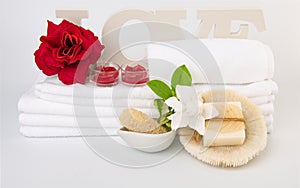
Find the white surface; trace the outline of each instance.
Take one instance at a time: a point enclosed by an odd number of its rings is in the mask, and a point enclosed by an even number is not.
[[[100,187],[156,187],[160,186],[187,187],[215,187],[219,186],[235,188],[258,187],[282,187],[295,188],[300,186],[299,173],[300,168],[299,159],[299,108],[300,104],[299,95],[299,87],[300,55],[299,51],[300,37],[299,19],[300,14],[298,10],[300,5],[298,0],[289,0],[285,1],[277,0],[247,0],[243,1],[233,0],[229,1],[221,0],[189,0],[187,4],[180,0],[151,1],[129,0],[124,3],[114,0],[105,3],[98,1],[62,0],[46,1],[13,1],[1,1],[1,26],[0,45],[1,69],[1,187],[6,188]],[[267,32],[253,35],[252,38],[260,40],[271,46],[275,56],[275,80],[279,85],[280,93],[276,96],[274,122],[275,131],[269,138],[267,150],[245,167],[234,169],[221,169],[208,166],[194,159],[183,151],[164,164],[150,168],[140,169],[131,169],[115,166],[100,158],[80,139],[30,139],[22,137],[19,133],[19,125],[17,121],[17,102],[20,96],[30,87],[35,80],[38,72],[34,63],[32,54],[39,44],[38,37],[46,32],[45,19],[54,18],[55,7],[85,7],[90,9],[90,20],[83,20],[84,25],[92,25],[92,29],[99,35],[101,26],[112,10],[116,10],[127,7],[175,8],[182,7],[182,4],[193,9],[197,7],[201,8],[214,7],[262,7],[266,18]]]

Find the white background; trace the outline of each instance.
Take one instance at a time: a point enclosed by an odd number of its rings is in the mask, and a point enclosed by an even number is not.
[[[1,0],[0,62],[1,78],[1,187],[5,188],[64,187],[152,187],[162,186],[185,187],[214,187],[218,186],[229,187],[300,187],[299,140],[299,114],[300,46],[300,2],[296,0],[206,0],[163,0],[159,1],[123,0],[96,1],[90,0],[57,0],[49,1],[33,0],[21,1],[11,0],[7,1]],[[244,167],[236,169],[221,169],[208,166],[194,159],[183,151],[170,161],[159,166],[143,169],[128,169],[112,165],[95,155],[84,143],[81,139],[30,139],[22,137],[18,132],[19,126],[17,119],[17,101],[22,94],[31,87],[40,72],[33,61],[33,52],[38,48],[40,35],[45,34],[46,30],[46,19],[57,20],[54,13],[56,8],[88,8],[90,12],[90,19],[84,21],[83,25],[90,28],[99,36],[104,21],[115,11],[126,8],[170,9],[179,8],[185,8],[192,10],[199,8],[263,8],[267,27],[267,31],[263,33],[252,33],[252,38],[259,40],[271,46],[275,56],[275,75],[274,80],[278,83],[280,91],[276,98],[275,107],[275,132],[269,136],[268,148],[257,158]]]

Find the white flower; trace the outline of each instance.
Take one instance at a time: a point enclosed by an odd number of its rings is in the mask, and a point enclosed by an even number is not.
[[[199,99],[193,87],[187,86],[182,86],[178,85],[176,88],[177,99],[176,97],[171,97],[165,101],[168,106],[174,109],[175,113],[167,117],[171,120],[171,127],[173,131],[179,128],[188,126],[193,129],[197,131],[201,135],[203,135],[205,130],[205,120],[210,119],[218,115],[218,113],[214,106],[210,104],[203,103],[202,97]]]

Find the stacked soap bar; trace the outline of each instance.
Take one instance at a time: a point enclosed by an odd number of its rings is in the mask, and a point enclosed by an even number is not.
[[[246,130],[245,122],[242,110],[241,102],[225,102],[223,103],[215,103],[214,105],[217,110],[219,114],[218,116],[206,121],[206,128],[205,133],[203,137],[203,142],[204,146],[218,146],[239,145],[243,145],[245,138],[245,128]]]

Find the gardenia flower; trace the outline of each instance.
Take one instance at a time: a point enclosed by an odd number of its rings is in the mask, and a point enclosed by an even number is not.
[[[200,135],[204,135],[205,127],[205,120],[210,119],[218,115],[218,112],[212,104],[204,103],[201,97],[199,99],[193,87],[187,86],[183,86],[177,85],[176,90],[177,97],[172,97],[168,98],[165,102],[168,106],[174,109],[175,113],[167,117],[171,120],[171,127],[173,131],[179,128],[188,126],[193,129],[197,131]]]

